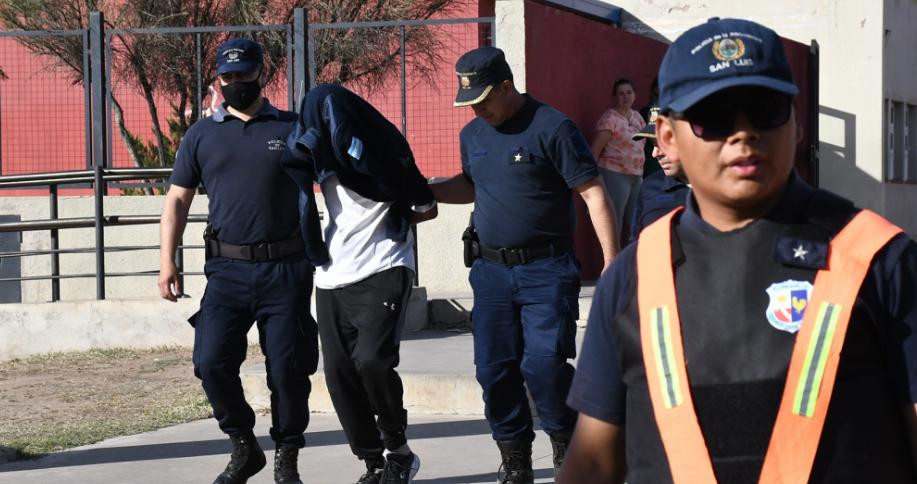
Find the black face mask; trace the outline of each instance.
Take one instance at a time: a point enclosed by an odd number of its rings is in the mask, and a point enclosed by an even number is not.
[[[245,82],[237,82],[225,85],[221,85],[221,90],[223,97],[228,105],[237,110],[242,111],[249,107],[257,99],[261,92],[261,86],[258,79]]]

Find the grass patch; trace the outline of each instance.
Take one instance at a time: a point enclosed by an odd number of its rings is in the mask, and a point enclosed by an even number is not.
[[[64,449],[90,444],[112,437],[134,434],[209,417],[211,409],[198,380],[193,376],[190,348],[158,348],[151,350],[110,349],[48,354],[0,363],[0,423],[0,448],[14,449],[19,458],[33,458]],[[260,358],[260,351],[253,347],[249,351],[249,360]]]
[[[177,424],[206,418],[211,415],[211,407],[201,391],[199,395],[190,395],[182,401],[175,401],[172,406],[164,406],[149,408],[137,414],[129,415],[119,412],[104,420],[76,418],[68,422],[42,422],[28,428],[12,432],[0,432],[0,445],[14,449],[19,458],[36,458],[55,451],[86,445],[117,436],[137,434]]]

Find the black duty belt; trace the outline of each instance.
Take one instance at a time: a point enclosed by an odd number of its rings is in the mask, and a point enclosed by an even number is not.
[[[505,265],[510,266],[529,263],[535,261],[552,257],[556,257],[570,252],[572,248],[570,244],[560,244],[556,243],[540,247],[522,248],[490,248],[483,246],[479,246],[479,257],[491,261],[498,262]]]
[[[205,240],[211,255],[225,257],[233,259],[249,261],[266,261],[277,260],[304,252],[305,248],[304,243],[300,235],[286,240],[277,242],[255,244],[251,245],[237,245],[231,244],[214,239]]]

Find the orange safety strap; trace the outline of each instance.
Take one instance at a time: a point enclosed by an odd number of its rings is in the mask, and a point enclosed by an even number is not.
[[[833,390],[841,353],[853,307],[863,281],[876,254],[902,230],[871,211],[862,210],[833,238],[830,244],[827,267],[817,273],[811,298],[795,343],[780,407],[759,480],[760,484],[787,484],[808,482]]]
[[[821,433],[853,304],[873,258],[901,230],[872,212],[863,210],[831,241],[827,268],[817,273],[809,307],[818,309],[806,312],[794,348],[783,398],[760,477],[761,484],[795,484],[807,482]],[[643,358],[654,414],[675,484],[716,484],[712,463],[693,406],[687,374],[671,257],[671,226],[673,218],[683,208],[678,208],[643,230],[637,246],[638,300]]]
[[[643,360],[654,413],[675,484],[716,484],[711,460],[695,412],[688,382],[675,287],[671,253],[671,221],[683,208],[679,207],[646,228],[641,232],[637,245],[637,258],[638,302]]]

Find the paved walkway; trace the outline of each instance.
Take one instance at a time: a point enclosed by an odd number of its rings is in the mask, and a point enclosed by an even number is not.
[[[227,461],[230,448],[228,440],[220,433],[214,420],[209,419],[142,434],[111,439],[100,443],[55,454],[39,460],[14,462],[0,465],[0,483],[28,484],[33,483],[53,484],[60,483],[98,484],[127,483],[150,484],[209,483],[220,472]],[[498,451],[489,434],[489,429],[482,416],[454,416],[411,416],[408,432],[411,446],[422,459],[421,469],[414,481],[418,484],[448,484],[496,482],[499,462]],[[305,483],[325,484],[352,483],[365,469],[350,451],[335,414],[313,414],[306,440],[308,445],[300,454],[300,472]],[[533,457],[537,483],[553,482],[550,444],[544,432],[539,432],[534,445]],[[264,450],[273,449],[269,436],[270,416],[259,416],[255,431]],[[268,451],[269,465],[248,482],[255,484],[273,483],[271,467],[272,452]]]
[[[446,484],[496,482],[499,454],[483,415],[480,388],[474,380],[472,338],[470,333],[443,331],[423,331],[407,335],[402,343],[400,372],[405,383],[405,402],[409,412],[408,436],[412,447],[421,457],[422,465],[415,483]],[[227,462],[230,445],[213,420],[209,419],[142,434],[111,439],[100,443],[50,455],[42,459],[0,464],[0,483],[71,483],[90,484],[129,483],[148,484],[210,483]],[[308,447],[300,454],[300,469],[304,482],[319,484],[352,483],[364,470],[362,463],[352,456],[336,416],[332,413],[314,413],[306,438]],[[537,483],[553,482],[550,442],[544,432],[538,432],[533,453]],[[243,367],[243,380],[249,380],[245,387],[253,404],[259,406],[258,398],[267,398],[267,394],[254,387],[263,386],[263,367]],[[310,400],[313,410],[331,407],[319,370]],[[270,416],[259,416],[255,431],[265,451],[274,448],[269,436]],[[586,320],[593,288],[585,287],[580,299],[581,325]],[[469,296],[458,294],[449,298],[461,309],[470,310],[473,302]],[[248,482],[254,484],[273,482],[270,462],[268,467]],[[583,332],[580,328],[577,341],[581,344]],[[429,415],[432,413],[457,413],[453,415]]]

